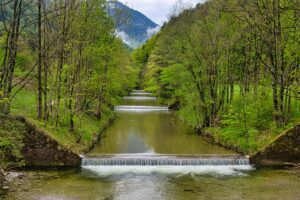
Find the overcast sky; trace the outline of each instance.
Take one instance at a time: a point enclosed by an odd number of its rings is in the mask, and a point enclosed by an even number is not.
[[[121,2],[126,4],[130,7],[141,12],[155,22],[160,25],[162,25],[164,21],[167,21],[170,11],[174,4],[177,0],[120,0]],[[184,0],[182,1],[190,3],[194,5],[195,5],[200,2],[202,2],[205,0]]]

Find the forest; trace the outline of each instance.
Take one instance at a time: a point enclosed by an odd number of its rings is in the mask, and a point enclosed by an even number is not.
[[[287,127],[292,127],[299,122],[300,114],[300,52],[300,2],[296,0],[269,0],[265,1],[211,0],[192,9],[185,10],[179,15],[171,16],[170,22],[165,24],[160,32],[132,54],[134,62],[140,67],[144,86],[147,90],[155,93],[160,97],[160,101],[177,110],[177,115],[188,124],[196,128],[200,134],[215,138],[214,141],[247,153],[252,153],[260,149]]]
[[[108,4],[105,0],[92,0],[88,1],[72,0],[57,0],[51,1],[37,0],[3,0],[0,5],[1,12],[0,37],[0,115],[21,115],[25,117],[31,122],[48,131],[55,138],[64,144],[80,152],[82,151],[94,141],[100,128],[105,127],[114,116],[112,111],[115,104],[120,101],[122,96],[135,87],[137,74],[137,70],[132,67],[129,51],[115,33],[115,25],[117,18],[113,19],[106,13]],[[20,157],[21,146],[18,139],[14,139],[14,134],[19,132],[13,122],[0,130],[0,141],[1,157]]]

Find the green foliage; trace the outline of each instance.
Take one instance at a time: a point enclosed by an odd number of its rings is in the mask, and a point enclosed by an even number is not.
[[[155,35],[147,41],[143,46],[135,50],[132,54],[132,58],[135,64],[137,64],[139,66],[143,66],[147,64],[149,57],[154,46],[156,42],[158,36],[156,35]]]
[[[17,54],[14,62],[8,61],[4,66],[11,65],[9,69],[5,66],[5,74],[12,75],[12,79],[1,79],[0,112],[3,104],[6,108],[10,106],[11,114],[24,116],[31,122],[43,129],[60,142],[78,152],[86,151],[100,135],[103,130],[114,117],[113,108],[121,99],[125,95],[136,86],[138,77],[138,69],[133,66],[128,50],[120,39],[116,35],[114,20],[107,14],[107,1],[101,0],[79,1],[55,1],[48,3],[42,10],[41,17],[42,29],[39,33],[36,23],[28,25],[25,29],[19,29],[20,31],[16,46]],[[34,4],[27,8],[29,1],[25,0],[22,5],[25,10],[20,16],[20,27],[29,22],[38,21],[38,7]],[[9,32],[4,31],[0,37],[0,62],[4,57],[4,50]],[[3,8],[8,12],[6,23],[12,26],[13,16],[12,6],[14,1],[10,1]],[[3,146],[11,144],[7,141],[3,141]],[[6,85],[2,89],[2,82]],[[40,42],[38,36],[42,37]],[[41,41],[42,46],[38,48]]]
[[[140,72],[139,76],[139,80],[140,80],[139,86],[142,87],[148,83],[143,83],[145,82],[144,77],[146,69],[146,65],[148,62],[157,40],[158,36],[159,35],[155,35],[147,41],[143,46],[137,49],[132,52],[132,59],[134,64],[136,68],[138,68]],[[150,88],[156,84],[149,84],[152,86],[148,87],[146,87],[146,90],[150,91],[154,91],[157,89],[155,88]]]
[[[69,120],[69,116],[67,112],[62,119],[60,128],[56,128],[50,121],[45,124],[44,122],[36,119],[35,95],[34,91],[28,89],[24,89],[13,99],[12,104],[12,115],[20,115],[25,117],[31,122],[38,126],[40,129],[44,130],[54,138],[64,145],[70,148],[79,153],[87,150],[110,123],[111,120],[115,117],[113,111],[107,107],[103,109],[102,113],[102,117],[100,120],[92,116],[90,116],[84,113],[78,113],[74,119],[76,126],[74,131],[70,132],[68,124]],[[15,135],[21,135],[26,131],[24,130]],[[60,111],[64,111],[64,106],[62,106]],[[15,130],[19,130],[17,125]],[[10,134],[14,135],[15,131]],[[79,138],[82,140],[78,143]],[[15,141],[14,137],[11,141]],[[20,140],[21,147],[23,145]],[[12,124],[11,127],[16,126]]]
[[[245,152],[255,152],[284,129],[291,126],[299,121],[300,110],[299,105],[299,52],[299,28],[292,29],[288,27],[299,27],[299,21],[295,15],[298,4],[296,2],[280,1],[280,5],[272,4],[264,5],[262,1],[245,3],[240,1],[232,0],[230,2],[214,0],[200,5],[194,9],[184,11],[177,17],[173,17],[170,22],[164,25],[161,32],[155,38],[155,43],[149,43],[150,48],[142,47],[133,54],[136,61],[142,65],[147,65],[144,69],[144,87],[148,90],[157,94],[162,102],[169,105],[179,105],[178,116],[187,123],[196,128],[213,134],[220,142],[235,146]],[[290,7],[279,15],[275,10],[280,7]],[[238,10],[236,17],[230,12]],[[277,35],[271,34],[270,30],[274,30]],[[280,18],[280,23],[276,22]],[[282,56],[278,55],[283,52]]]

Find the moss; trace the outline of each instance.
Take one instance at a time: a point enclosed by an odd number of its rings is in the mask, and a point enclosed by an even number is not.
[[[26,132],[26,128],[24,124],[19,121],[9,118],[5,117],[2,115],[0,115],[0,165],[4,167],[5,168],[9,168],[17,166],[23,165],[23,159],[22,150],[24,146],[23,139],[24,141],[24,136]]]

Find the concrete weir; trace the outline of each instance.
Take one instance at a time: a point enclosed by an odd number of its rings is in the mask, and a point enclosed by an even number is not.
[[[232,165],[230,166],[241,165],[250,166],[250,162],[247,158],[237,155],[159,155],[153,154],[155,155],[133,154],[117,154],[115,155],[100,155],[90,156],[83,158],[82,162],[82,166],[143,166],[227,166]]]
[[[175,174],[204,174],[237,175],[243,175],[243,172],[256,169],[250,164],[249,159],[236,155],[163,155],[155,154],[151,155],[147,154],[122,154],[120,155],[96,155],[83,158],[81,167],[85,170],[91,171],[102,176],[129,174]]]

